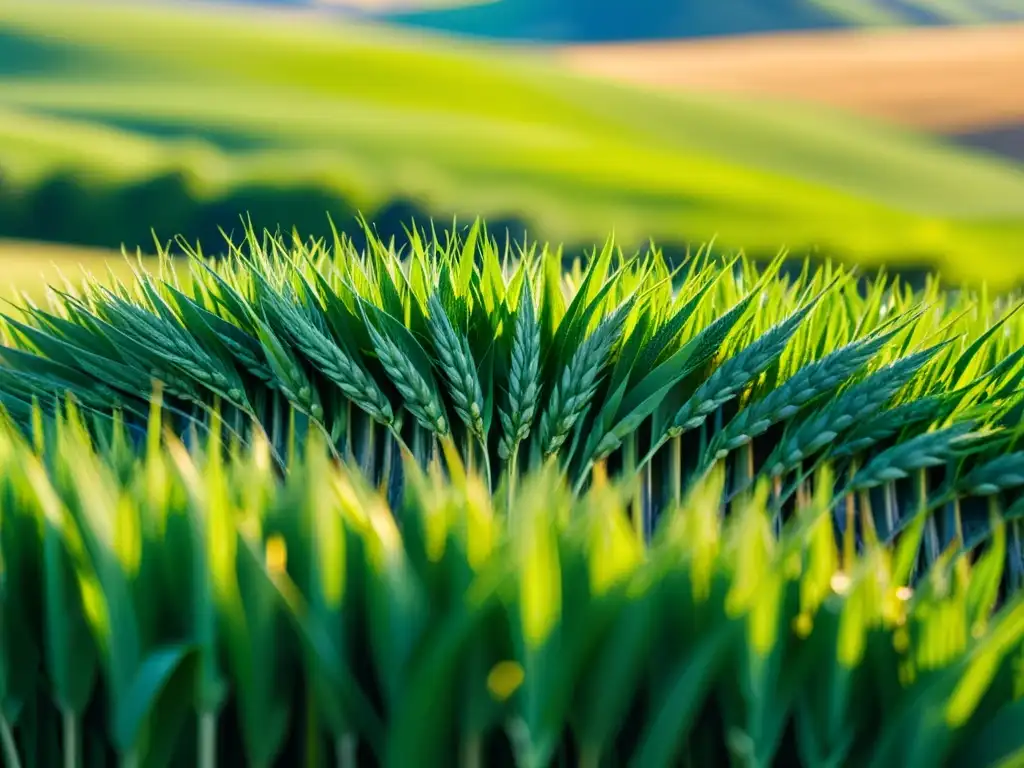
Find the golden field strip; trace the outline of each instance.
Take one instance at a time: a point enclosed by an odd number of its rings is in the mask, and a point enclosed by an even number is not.
[[[5,300],[15,300],[22,291],[37,301],[45,299],[47,285],[61,285],[61,275],[78,285],[85,271],[103,279],[111,272],[122,279],[131,278],[131,268],[121,252],[105,249],[7,239],[0,240],[0,305]]]
[[[568,66],[585,73],[645,86],[772,97],[820,103],[922,129],[953,133],[1024,123],[1024,23],[989,27],[801,33],[699,40],[563,47],[557,54]]]

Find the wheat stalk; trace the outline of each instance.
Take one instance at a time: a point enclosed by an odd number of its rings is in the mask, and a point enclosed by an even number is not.
[[[1024,452],[1017,452],[997,457],[972,469],[967,475],[959,478],[943,492],[922,501],[920,508],[915,513],[892,521],[884,541],[889,545],[917,518],[922,515],[927,516],[962,497],[972,496],[981,497],[989,497],[1024,485]],[[958,538],[963,538],[962,523],[957,519]],[[1011,519],[1013,510],[1007,510],[1005,519]],[[953,513],[959,518],[959,509]]]
[[[833,510],[841,503],[849,503],[853,495],[896,481],[908,478],[911,474],[947,464],[955,457],[957,448],[976,435],[971,433],[975,426],[972,422],[964,421],[939,430],[924,433],[889,448],[876,455],[852,475],[847,483],[833,498]],[[851,553],[853,546],[852,507],[848,506],[845,518],[838,521]],[[894,521],[886,535],[886,541],[891,542],[916,515],[909,515],[898,521]],[[934,509],[928,502],[924,502],[917,515],[927,515]]]

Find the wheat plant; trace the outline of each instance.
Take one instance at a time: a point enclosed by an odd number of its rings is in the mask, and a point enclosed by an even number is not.
[[[366,226],[364,248],[339,231],[331,243],[251,231],[216,259],[180,240],[151,273],[139,268],[130,282],[86,280],[52,289],[47,305],[21,304],[7,312],[0,355],[0,404],[27,435],[35,402],[50,416],[69,395],[100,433],[118,420],[141,442],[154,383],[160,384],[170,428],[188,441],[208,435],[216,411],[224,437],[246,445],[263,438],[279,471],[307,432],[321,434],[332,457],[357,465],[394,505],[400,503],[408,454],[422,467],[454,448],[466,465],[483,467],[488,490],[513,504],[520,476],[550,463],[582,494],[598,472],[639,481],[629,506],[636,529],[649,538],[661,514],[712,469],[724,470],[723,498],[729,501],[770,477],[776,531],[788,520],[799,500],[814,492],[817,469],[834,468],[837,533],[853,520],[856,546],[863,546],[870,518],[886,531],[928,509],[918,556],[923,566],[946,552],[977,545],[993,533],[992,511],[1009,525],[1008,584],[1024,580],[1018,483],[967,482],[981,466],[1021,450],[1024,320],[1017,297],[970,290],[945,291],[936,278],[917,291],[891,277],[862,278],[828,262],[786,272],[782,256],[763,265],[745,257],[722,258],[706,249],[672,265],[656,248],[625,254],[612,241],[567,266],[559,249],[536,243],[497,245],[479,221],[461,236],[433,237],[412,229],[406,243],[383,242]],[[961,437],[935,454],[918,451],[951,430]]]
[[[266,437],[221,442],[219,428],[187,447],[162,425],[174,420],[155,400],[140,451],[122,423],[98,442],[86,414],[67,404],[50,420],[37,407],[31,439],[9,420],[0,427],[0,748],[4,766],[378,766],[729,765],[787,766],[870,765],[885,768],[1013,765],[1023,753],[1021,665],[1024,661],[1024,594],[999,595],[1010,530],[998,521],[980,557],[952,553],[911,582],[918,525],[894,548],[870,538],[860,553],[842,552],[832,533],[829,469],[819,469],[814,493],[802,498],[779,536],[773,536],[768,480],[725,506],[725,468],[720,463],[664,512],[649,543],[629,523],[630,485],[609,481],[603,472],[578,496],[554,463],[527,473],[509,509],[488,493],[484,477],[466,469],[452,440],[422,470],[407,452],[406,494],[393,509],[358,469],[329,459],[323,433],[310,430],[277,471]],[[967,478],[988,486],[1021,476],[1020,461],[999,460]],[[937,457],[949,440],[934,438],[922,455]]]

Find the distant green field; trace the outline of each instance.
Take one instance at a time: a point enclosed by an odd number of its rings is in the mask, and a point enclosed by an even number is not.
[[[396,196],[411,197],[439,214],[492,215],[522,212],[536,233],[556,241],[601,240],[613,228],[620,239],[703,242],[716,235],[720,245],[760,251],[816,246],[873,264],[892,258],[939,262],[953,279],[985,277],[997,283],[1024,277],[1024,168],[965,153],[918,135],[823,111],[732,99],[654,94],[571,77],[537,56],[414,37],[379,29],[284,17],[219,15],[207,10],[91,7],[7,0],[0,8],[0,166],[9,186],[27,190],[61,169],[73,169],[101,190],[175,170],[184,171],[196,199],[211,197],[240,184],[261,181],[286,187],[306,184],[333,190],[368,212]]]

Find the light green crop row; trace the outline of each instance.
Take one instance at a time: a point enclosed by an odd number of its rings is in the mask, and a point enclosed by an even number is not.
[[[122,430],[98,445],[74,411],[53,422],[38,419],[31,443],[8,425],[0,429],[0,739],[5,766],[320,766],[462,766],[637,765],[876,766],[880,768],[1017,765],[1024,753],[1024,591],[1003,602],[998,593],[1008,533],[1001,525],[983,556],[943,558],[919,581],[910,580],[922,527],[891,550],[869,535],[861,552],[839,551],[833,539],[829,472],[824,469],[777,539],[773,534],[767,482],[739,501],[723,524],[723,473],[716,470],[664,514],[655,540],[648,546],[628,522],[629,489],[600,479],[580,498],[551,468],[529,476],[508,507],[449,450],[424,473],[409,463],[407,492],[394,510],[355,473],[329,461],[321,435],[298,447],[282,480],[262,439],[245,449],[213,438],[189,451],[173,436],[162,442],[157,405],[141,452]]]

